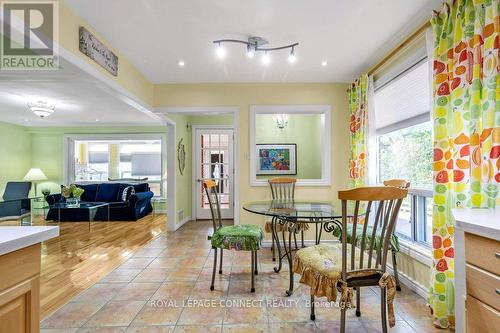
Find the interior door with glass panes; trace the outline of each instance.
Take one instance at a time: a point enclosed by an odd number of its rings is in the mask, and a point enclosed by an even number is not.
[[[203,180],[214,180],[217,184],[217,189],[219,196],[222,219],[233,219],[233,129],[195,129],[195,150],[196,154],[194,179],[195,189],[196,219],[210,219],[211,215],[209,203],[203,185]]]

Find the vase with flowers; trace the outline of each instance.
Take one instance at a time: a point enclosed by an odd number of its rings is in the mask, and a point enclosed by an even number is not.
[[[81,188],[76,186],[75,184],[71,184],[70,186],[63,186],[61,189],[61,193],[66,200],[67,205],[78,205],[81,197],[85,190]]]

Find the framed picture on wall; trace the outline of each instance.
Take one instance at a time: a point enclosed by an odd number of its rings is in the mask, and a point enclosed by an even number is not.
[[[256,175],[297,175],[297,144],[255,144],[256,168]]]

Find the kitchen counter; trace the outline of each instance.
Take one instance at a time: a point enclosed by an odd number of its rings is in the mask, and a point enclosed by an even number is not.
[[[59,227],[55,226],[4,226],[0,228],[0,255],[3,255],[47,240],[59,236]]]

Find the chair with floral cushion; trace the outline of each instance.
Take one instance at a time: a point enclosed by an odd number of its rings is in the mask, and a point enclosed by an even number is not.
[[[397,235],[393,233],[391,240],[390,246],[392,257],[392,265],[395,279],[396,283],[396,290],[401,291],[400,283],[398,274],[397,265],[397,254],[400,250],[399,239]],[[383,182],[384,186],[389,186],[406,189],[410,188],[410,182],[403,179],[391,179]],[[347,229],[347,241],[350,242],[350,236],[352,232],[352,224],[348,222]],[[357,227],[357,237],[359,241],[362,232],[363,226],[361,222]],[[341,229],[337,228],[333,234],[340,239],[341,235]],[[374,240],[374,245],[379,246],[380,239],[376,236]],[[368,226],[368,235],[370,235],[372,230],[372,226]]]
[[[205,180],[203,186],[207,195],[211,212],[214,231],[213,235],[210,237],[212,248],[214,251],[214,259],[212,279],[211,283],[210,290],[214,290],[214,285],[217,263],[217,249],[220,249],[220,261],[219,274],[222,274],[223,256],[223,250],[251,251],[251,292],[255,292],[254,281],[254,275],[258,275],[257,262],[257,252],[261,245],[263,238],[263,231],[259,226],[253,225],[240,225],[222,226],[222,222],[218,194],[217,189],[218,187],[216,182],[212,180]]]
[[[387,310],[390,328],[395,325],[393,301],[396,293],[396,287],[394,277],[387,272],[387,257],[402,201],[407,195],[408,189],[385,186],[361,187],[344,191],[339,191],[339,198],[342,204],[342,226],[341,243],[332,245],[320,244],[298,250],[296,254],[293,268],[295,273],[301,274],[300,283],[310,286],[311,304],[311,319],[315,321],[314,304],[314,297],[327,297],[328,301],[337,301],[337,292],[340,292],[341,321],[340,332],[345,332],[346,320],[346,310],[352,304],[353,290],[356,289],[356,315],[361,317],[361,306],[360,291],[361,287],[376,286],[381,287],[381,308],[382,332],[387,333]],[[364,218],[361,235],[357,233],[357,225],[360,218]],[[347,211],[348,203],[354,203],[354,213],[348,215]],[[352,232],[348,235],[348,224],[352,220]],[[325,229],[332,231],[335,227],[330,228],[327,222]],[[372,227],[368,233],[369,223]]]

